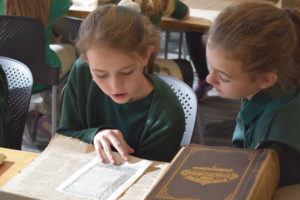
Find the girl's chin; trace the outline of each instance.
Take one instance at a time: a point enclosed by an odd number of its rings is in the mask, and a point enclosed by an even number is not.
[[[223,91],[217,90],[216,90],[219,97],[223,98],[234,99],[234,98],[229,95],[227,95],[223,93],[221,92]]]
[[[238,100],[242,99],[242,98],[234,96],[226,95],[218,93],[218,95],[219,97],[229,99]]]

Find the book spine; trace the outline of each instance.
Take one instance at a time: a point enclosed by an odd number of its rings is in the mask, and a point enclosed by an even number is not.
[[[261,161],[259,162],[261,166],[258,166],[258,170],[255,176],[256,178],[252,188],[247,199],[248,200],[271,200],[273,196],[275,190],[278,186],[279,182],[279,177],[280,172],[279,163],[279,159],[277,154],[275,150],[269,149],[264,149],[264,151],[260,156]]]

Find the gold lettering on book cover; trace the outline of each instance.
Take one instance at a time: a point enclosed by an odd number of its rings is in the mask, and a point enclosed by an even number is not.
[[[231,181],[239,177],[239,175],[232,170],[234,169],[219,168],[215,165],[211,167],[193,167],[190,169],[180,170],[180,175],[185,179],[198,183],[202,185],[213,184],[222,183],[226,183]]]
[[[233,178],[229,181],[239,178],[237,185],[234,190],[229,194],[228,194],[224,200],[228,200],[234,198],[238,192],[250,168],[251,167],[254,160],[253,157],[255,157],[257,153],[257,152],[248,151],[244,151],[243,149],[238,150],[224,149],[214,149],[202,147],[198,147],[194,148],[191,148],[184,157],[179,163],[175,170],[171,175],[166,182],[155,196],[157,198],[168,200],[201,200],[201,198],[189,198],[191,197],[184,198],[180,198],[173,196],[172,192],[169,191],[169,186],[170,184],[173,180],[175,176],[179,174],[181,176],[180,172],[183,171],[183,166],[187,161],[189,159],[194,155],[200,152],[211,151],[226,153],[237,152],[245,155],[249,161],[249,163],[245,170],[244,170],[242,174],[238,174],[232,170],[233,175],[230,177]],[[227,171],[232,169],[221,168],[218,168],[214,170],[219,170],[219,172],[229,172]],[[205,169],[212,168],[214,167],[201,167]]]

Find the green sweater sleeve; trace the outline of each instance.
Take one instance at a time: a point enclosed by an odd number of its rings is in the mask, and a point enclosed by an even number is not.
[[[186,5],[182,2],[179,0],[175,0],[175,8],[172,14],[171,13],[171,17],[178,19],[182,19],[187,15],[188,11],[189,10],[187,5]]]
[[[180,146],[180,142],[182,138],[184,130],[184,118],[181,118],[182,114],[179,112],[177,112],[177,117],[166,117],[166,113],[156,117],[156,119],[153,116],[153,120],[158,120],[156,123],[152,121],[151,124],[151,119],[147,122],[150,126],[148,131],[152,134],[148,138],[143,141],[143,144],[137,156],[143,158],[154,160],[170,162],[179,150]],[[166,121],[168,118],[170,121]],[[176,110],[179,111],[181,110]]]
[[[156,92],[154,97],[153,102],[150,108],[147,120],[145,125],[145,129],[140,150],[136,156],[152,160],[165,161],[170,162],[180,148],[180,144],[184,131],[185,127],[185,123],[184,112],[181,105],[176,96],[172,91],[168,85],[157,77],[153,79],[154,81]]]
[[[93,143],[93,139],[99,130],[104,129],[109,127],[102,125],[96,127],[92,127],[88,126],[88,121],[82,113],[86,113],[85,104],[87,96],[86,91],[88,87],[85,85],[90,83],[89,77],[83,77],[82,75],[88,76],[90,74],[86,71],[89,70],[87,65],[85,65],[82,60],[78,60],[74,65],[70,73],[68,81],[64,92],[62,109],[61,114],[60,125],[57,132],[63,135],[68,136],[79,139],[87,143]]]

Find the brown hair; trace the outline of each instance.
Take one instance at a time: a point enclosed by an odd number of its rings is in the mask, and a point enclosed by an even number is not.
[[[85,52],[93,45],[115,48],[129,54],[136,51],[139,55],[144,56],[149,46],[153,46],[153,52],[150,58],[148,67],[151,73],[153,61],[159,48],[159,30],[151,23],[147,17],[129,8],[121,6],[111,5],[106,5],[98,8],[91,13],[83,22],[80,27],[78,40],[76,45],[81,55],[85,55]]]
[[[221,48],[225,53],[228,58],[241,61],[244,65],[244,71],[248,72],[254,77],[269,72],[275,72],[278,76],[277,82],[271,87],[264,91],[272,95],[279,95],[287,91],[292,88],[296,88],[300,86],[300,33],[299,29],[300,23],[300,11],[295,9],[289,12],[266,3],[253,1],[238,3],[227,8],[221,12],[208,32],[208,46]]]
[[[170,16],[172,13],[175,7],[175,5],[174,0],[132,0],[134,1],[140,5],[141,11],[142,13],[151,18],[152,17],[156,17],[161,15],[166,16]]]
[[[13,15],[30,17],[35,18],[41,21],[44,25],[45,26],[47,25],[50,11],[50,7],[52,0],[29,0],[31,1],[25,0],[7,0],[6,3],[6,14],[9,15]]]

